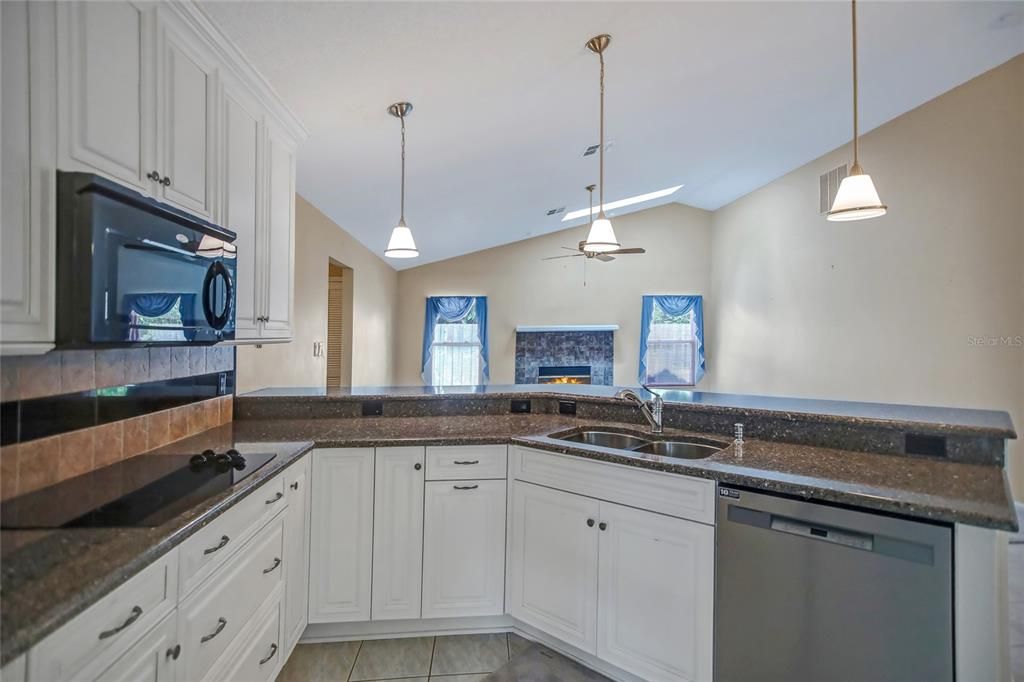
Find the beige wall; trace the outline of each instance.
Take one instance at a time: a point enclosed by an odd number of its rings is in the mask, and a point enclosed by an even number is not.
[[[1024,347],[970,345],[969,336],[1024,336],[1024,57],[1019,57],[865,135],[860,155],[890,213],[876,220],[831,224],[818,214],[818,175],[851,159],[848,147],[828,154],[715,212],[712,221],[712,304],[707,310],[708,390],[1002,409],[1009,411],[1024,436]],[[1024,494],[1024,467],[1018,466],[1013,477],[1018,496]],[[1024,450],[1015,444],[1016,459]]]
[[[526,324],[620,324],[615,336],[615,383],[636,384],[641,295],[655,293],[707,294],[710,280],[710,213],[698,209],[672,204],[616,218],[612,221],[622,245],[647,247],[647,255],[620,256],[612,263],[587,261],[585,287],[583,257],[542,262],[544,257],[562,254],[561,246],[574,246],[585,237],[585,228],[575,228],[403,271],[398,275],[398,298],[397,381],[404,385],[420,384],[420,360],[425,297],[435,295],[488,295],[491,383],[514,383],[515,326]]]
[[[294,340],[287,344],[266,344],[259,348],[252,346],[239,346],[237,360],[238,393],[269,386],[324,386],[326,381],[326,357],[313,357],[314,341],[326,342],[328,273],[330,260],[351,269],[352,311],[345,321],[352,325],[352,384],[357,385],[386,385],[394,383],[393,368],[394,341],[397,337],[395,325],[396,271],[353,238],[301,196],[296,196],[295,295],[293,317]]]

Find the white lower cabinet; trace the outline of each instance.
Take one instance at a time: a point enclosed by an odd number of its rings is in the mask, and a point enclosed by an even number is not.
[[[596,650],[599,529],[596,525],[599,509],[599,501],[577,495],[517,481],[513,485],[509,572],[509,614],[571,645],[592,653]]]
[[[626,671],[652,682],[706,681],[712,679],[714,566],[714,526],[598,500],[521,481],[513,482],[509,553],[509,612],[519,620]]]
[[[276,677],[286,657],[282,647],[283,607],[281,590],[278,589],[248,624],[247,629],[239,635],[238,639],[222,658],[216,669],[211,672],[209,679],[218,682],[266,682]]]
[[[370,448],[325,448],[312,451],[312,498],[310,552],[309,623],[365,621],[370,619],[370,605],[373,523],[374,450]]]
[[[309,531],[310,505],[309,482],[309,457],[303,457],[301,461],[290,467],[284,473],[285,492],[288,505],[285,522],[285,569],[286,587],[284,597],[284,650],[282,654],[286,658],[301,637],[308,620],[309,560]]]
[[[371,620],[419,619],[421,610],[422,553],[423,549],[424,447],[385,447],[376,449],[374,488],[373,545]]]
[[[453,480],[426,482],[424,509],[422,618],[500,615],[504,612],[504,580],[506,501],[506,482],[502,480]]]
[[[600,533],[599,560],[597,654],[601,659],[650,681],[710,680],[712,676],[712,642],[714,566],[714,527],[605,502],[601,502],[599,521],[605,527]]]
[[[178,677],[176,673],[181,657],[181,648],[177,641],[177,613],[175,610],[148,633],[99,677],[96,682],[174,682]]]

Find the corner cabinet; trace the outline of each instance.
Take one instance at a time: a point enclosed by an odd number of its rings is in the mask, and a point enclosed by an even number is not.
[[[289,341],[292,336],[295,162],[296,148],[307,133],[241,53],[195,4],[182,2],[56,2],[3,2],[2,85],[3,178],[2,215],[2,298],[0,308],[0,353],[42,353],[54,344],[56,171],[93,172],[206,220],[219,223],[239,233],[237,342]]]

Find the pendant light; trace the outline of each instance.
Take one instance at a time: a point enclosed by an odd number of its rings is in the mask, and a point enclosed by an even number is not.
[[[404,219],[405,161],[405,119],[411,112],[413,108],[409,102],[399,102],[388,106],[388,113],[400,120],[401,124],[401,189],[400,220],[392,232],[384,255],[391,258],[417,258],[419,254],[410,229],[407,226]]]
[[[828,221],[851,221],[867,219],[882,216],[887,212],[887,206],[882,203],[870,177],[859,164],[858,147],[858,92],[856,0],[851,0],[852,32],[853,114],[853,164],[847,177],[842,180],[833,203],[826,216]]]
[[[605,216],[603,195],[604,185],[604,154],[605,150],[604,137],[604,79],[605,73],[603,53],[610,43],[611,37],[605,33],[592,38],[586,43],[586,47],[599,56],[600,64],[600,111],[599,166],[599,212],[597,220],[592,220],[587,238],[583,246],[584,251],[599,253],[616,250],[620,248],[610,220]]]

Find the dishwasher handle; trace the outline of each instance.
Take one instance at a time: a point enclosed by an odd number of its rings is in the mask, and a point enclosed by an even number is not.
[[[804,520],[731,504],[728,508],[727,520],[734,522],[815,540],[827,542],[870,552],[874,550],[874,535],[829,525],[812,523]]]

